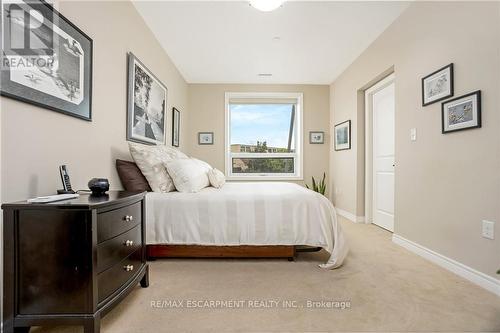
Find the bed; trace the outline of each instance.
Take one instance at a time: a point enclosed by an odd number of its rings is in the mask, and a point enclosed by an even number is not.
[[[327,269],[337,268],[343,263],[348,251],[346,241],[336,217],[335,209],[328,199],[317,193],[296,184],[281,182],[233,182],[225,184],[221,189],[208,187],[196,193],[185,193],[175,192],[163,193],[149,192],[146,197],[146,238],[149,257],[163,256],[169,252],[171,256],[189,256],[189,253],[199,257],[201,253],[229,253],[237,257],[244,253],[257,256],[275,251],[283,256],[290,256],[290,250],[297,246],[322,247],[331,254],[329,260],[320,266]]]

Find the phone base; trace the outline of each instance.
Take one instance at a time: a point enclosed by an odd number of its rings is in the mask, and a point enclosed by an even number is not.
[[[57,194],[74,194],[77,192],[70,190],[71,191],[67,191],[63,189],[59,189],[58,191],[57,189]]]

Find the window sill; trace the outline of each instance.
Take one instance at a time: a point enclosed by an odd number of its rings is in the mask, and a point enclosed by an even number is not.
[[[229,181],[281,181],[300,181],[305,179],[301,176],[226,176],[226,180]]]

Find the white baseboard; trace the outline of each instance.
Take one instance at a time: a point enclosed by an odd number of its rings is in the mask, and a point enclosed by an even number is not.
[[[365,221],[365,217],[363,216],[356,216],[353,214],[341,209],[337,208],[335,208],[338,214],[351,221],[357,223],[364,223]]]
[[[487,290],[492,292],[500,297],[500,280],[494,278],[456,261],[433,251],[425,247],[404,238],[393,233],[392,240],[393,242],[422,257],[456,274]]]

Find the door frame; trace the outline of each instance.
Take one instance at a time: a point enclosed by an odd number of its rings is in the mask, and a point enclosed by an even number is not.
[[[393,83],[395,83],[395,73],[393,72],[370,87],[365,90],[365,223],[369,224],[373,223],[373,110],[372,99],[373,95]],[[393,173],[397,173],[395,169]]]

